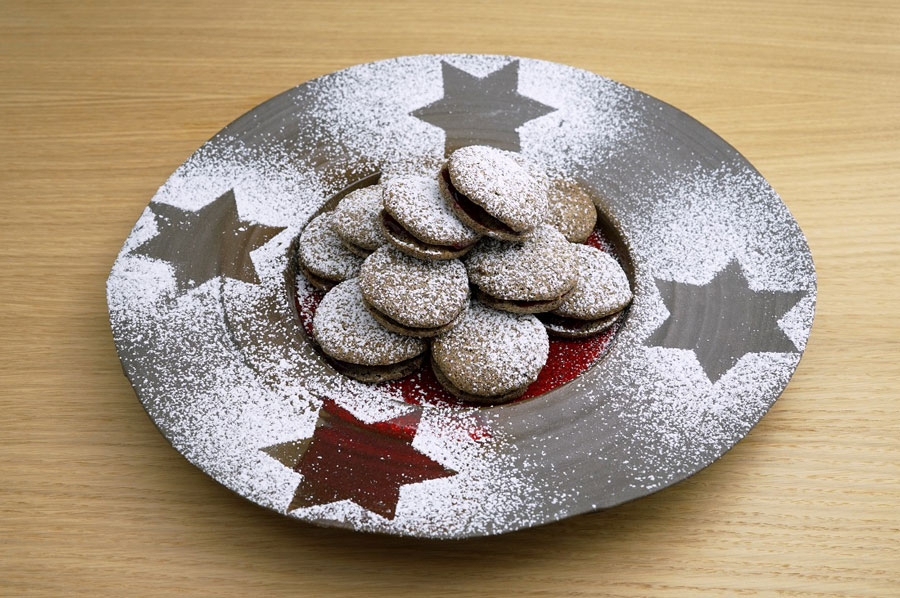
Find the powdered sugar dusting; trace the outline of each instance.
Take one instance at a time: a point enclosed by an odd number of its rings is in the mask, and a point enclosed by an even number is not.
[[[380,325],[365,308],[358,281],[354,278],[337,285],[328,292],[317,309],[314,319],[314,336],[324,352],[336,359],[362,365],[386,365],[400,362],[423,353],[428,348],[425,341],[390,332]]]
[[[489,147],[473,145],[456,150],[450,157],[448,164],[451,179],[457,190],[499,220],[519,232],[530,230],[542,222],[547,206],[546,189],[535,176],[523,167],[523,163],[515,158],[515,154]]]
[[[512,314],[490,308],[474,302],[461,322],[452,330],[437,337],[432,343],[432,352],[435,362],[442,372],[456,387],[473,394],[484,396],[501,395],[527,385],[536,379],[547,358],[549,342],[544,326],[532,315]]]
[[[510,243],[493,239],[483,239],[476,248],[471,251],[464,261],[469,274],[470,281],[487,294],[497,298],[509,300],[548,300],[558,298],[572,288],[577,274],[573,248],[557,230],[548,225],[542,225],[521,242]]]
[[[332,280],[342,281],[358,275],[363,258],[353,253],[343,245],[334,230],[334,212],[326,212],[313,219],[304,229],[299,242],[299,256],[302,263],[314,274]]]
[[[585,245],[572,245],[577,263],[577,280],[575,288],[553,313],[562,316],[590,320],[594,320],[621,310],[630,302],[632,295],[626,274],[616,260],[610,255],[596,248]]]
[[[431,176],[397,177],[384,181],[384,209],[390,214],[409,232],[423,242],[440,245],[466,244],[476,241],[480,235],[460,221],[441,195],[436,172]]]
[[[379,222],[382,206],[382,187],[378,184],[355,190],[342,199],[333,212],[332,226],[339,237],[345,241],[368,250],[374,250],[386,243]]]
[[[379,311],[406,326],[417,328],[435,328],[446,324],[456,318],[467,304],[469,293],[468,280],[465,267],[459,260],[427,261],[409,257],[392,248],[382,247],[367,258],[361,268],[360,283],[364,298]]]

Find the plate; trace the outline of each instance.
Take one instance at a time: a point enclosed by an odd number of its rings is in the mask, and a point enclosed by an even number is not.
[[[420,537],[455,538],[499,534],[613,506],[672,485],[714,462],[750,430],[784,390],[800,359],[812,324],[816,293],[815,271],[804,235],[777,194],[738,151],[688,115],[641,92],[592,73],[547,61],[495,55],[422,55],[363,64],[310,81],[273,98],[234,121],[193,154],[160,188],[126,240],[107,281],[107,296],[113,334],[123,368],[148,414],[169,442],[194,465],[243,497],[291,517],[321,525]],[[519,152],[553,172],[578,180],[595,195],[601,217],[595,240],[619,256],[635,290],[632,307],[574,377],[537,389],[527,399],[503,406],[478,409],[420,392],[426,382],[369,386],[337,375],[313,348],[302,327],[315,303],[293,261],[298,234],[313,215],[351,189],[397,174],[435,172],[448,150],[477,142]],[[564,361],[585,357],[581,348]]]

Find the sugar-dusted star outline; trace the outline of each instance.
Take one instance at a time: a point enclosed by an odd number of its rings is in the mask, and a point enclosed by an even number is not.
[[[165,261],[172,265],[177,287],[180,292],[192,289],[220,275],[258,285],[260,281],[250,256],[250,252],[262,246],[284,229],[241,220],[238,214],[234,191],[229,190],[214,201],[195,211],[182,210],[164,203],[152,203],[150,207],[158,229],[157,235],[135,249],[135,254]]]
[[[527,122],[555,111],[556,109],[518,92],[519,60],[514,60],[483,77],[477,77],[444,61],[441,62],[444,93],[443,98],[409,113],[414,117],[441,128],[445,133],[445,152],[449,154],[460,147],[476,144],[488,145],[512,151],[520,151],[518,128]]]
[[[344,500],[349,500],[370,511],[389,519],[394,518],[402,486],[434,479],[453,476],[455,472],[412,447],[422,413],[418,408],[408,414],[385,421],[367,424],[329,400],[325,400],[312,437],[280,443],[260,449],[287,467],[303,475],[287,510],[326,504]]]
[[[765,352],[796,352],[797,348],[778,325],[778,321],[805,295],[807,291],[757,291],[751,289],[738,261],[733,259],[726,267],[718,272],[708,284],[699,285],[656,279],[656,285],[670,315],[644,343],[648,346],[693,350],[700,364],[711,381],[715,382],[738,362],[746,353]]]

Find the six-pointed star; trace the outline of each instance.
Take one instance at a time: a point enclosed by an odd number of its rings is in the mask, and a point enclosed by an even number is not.
[[[303,475],[287,511],[349,499],[362,507],[389,519],[393,519],[399,499],[401,486],[433,479],[452,476],[456,473],[412,447],[412,441],[416,434],[421,414],[420,410],[387,421],[366,424],[332,402],[326,400],[312,438],[278,444],[261,449],[284,465]]]
[[[260,282],[249,254],[253,250],[263,245],[285,228],[272,227],[240,220],[233,190],[229,190],[217,199],[195,212],[182,210],[163,203],[151,203],[158,230],[158,234],[135,250],[136,254],[169,262],[173,267],[177,286],[179,291],[192,289],[219,275],[255,284]]]
[[[793,352],[797,350],[793,343],[776,324],[807,291],[782,292],[772,291],[755,291],[750,288],[738,262],[734,259],[705,286],[656,279],[656,284],[670,315],[646,341],[646,345],[693,350],[700,364],[712,382],[716,381],[744,355],[751,352]]]
[[[517,129],[526,122],[552,112],[557,109],[518,93],[519,61],[513,61],[482,78],[477,77],[442,61],[442,70],[444,94],[441,99],[411,112],[413,116],[445,130],[445,150],[447,154],[460,147],[476,144],[488,145],[513,151],[519,151],[520,145]]]

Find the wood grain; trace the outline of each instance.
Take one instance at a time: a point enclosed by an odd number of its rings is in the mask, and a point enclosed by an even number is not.
[[[588,596],[900,596],[900,456],[898,263],[900,254],[900,6],[891,0],[862,2],[582,3],[550,8],[541,3],[251,3],[5,2],[0,9],[0,261],[0,381],[0,594],[9,596],[194,595],[465,596],[469,595]],[[144,414],[119,368],[107,321],[103,284],[117,251],[157,186],[201,143],[245,110],[301,81],[353,64],[398,55],[453,51],[506,53],[553,60],[605,74],[681,107],[730,141],[758,167],[784,198],[809,238],[819,277],[819,305],[810,346],[787,392],[757,427],[723,459],[682,484],[619,508],[503,537],[452,543],[411,541],[314,528],[286,520],[247,503],[199,473],[168,446]]]

